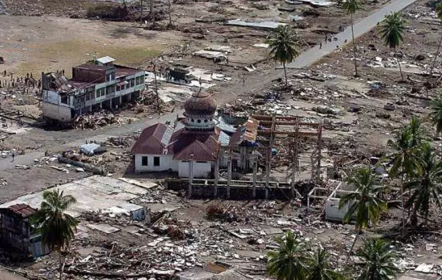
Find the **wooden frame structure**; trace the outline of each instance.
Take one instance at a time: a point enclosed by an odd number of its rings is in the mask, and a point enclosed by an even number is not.
[[[275,137],[280,136],[292,137],[292,142],[289,148],[292,161],[287,178],[291,177],[291,187],[293,192],[295,192],[294,184],[295,186],[296,172],[299,167],[299,155],[300,141],[302,137],[314,137],[318,140],[311,156],[311,180],[316,183],[320,183],[320,173],[322,154],[321,156],[322,142],[322,123],[316,122],[303,122],[301,117],[266,116],[260,115],[254,115],[253,118],[259,121],[259,124],[267,129],[258,130],[258,136],[263,136],[269,139],[266,149],[266,186],[269,186],[272,151]],[[289,126],[294,129],[285,129],[280,126]]]

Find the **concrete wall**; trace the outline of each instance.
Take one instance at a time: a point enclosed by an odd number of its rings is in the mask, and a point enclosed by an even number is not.
[[[262,199],[272,199],[285,200],[292,199],[292,194],[290,186],[287,183],[287,186],[282,186],[278,188],[274,188],[256,187],[255,192],[255,198],[253,194],[252,182],[250,182],[250,187],[230,187],[230,198],[228,199],[235,200]],[[197,199],[211,199],[216,198],[227,199],[227,188],[225,185],[221,186],[218,186],[215,197],[215,187],[212,185],[194,185],[192,188],[192,198]],[[187,181],[168,180],[166,184],[167,189],[178,191],[184,190],[187,192],[189,184]]]
[[[342,221],[345,215],[348,210],[349,206],[348,204],[343,207],[340,210],[339,207],[340,199],[338,198],[331,198],[329,197],[326,202],[325,205],[325,216],[326,220],[337,221]]]
[[[211,162],[198,162],[194,161],[193,164],[193,174],[194,178],[208,178],[210,174],[211,170]],[[178,173],[179,177],[189,178],[189,162],[180,161],[178,165]]]
[[[69,107],[57,105],[49,103],[43,102],[42,105],[42,109],[44,117],[45,117],[57,120],[62,122],[71,121],[71,110]]]
[[[135,172],[139,173],[146,172],[166,171],[170,169],[173,171],[177,172],[178,170],[178,162],[173,160],[173,155],[156,155],[140,154],[136,154],[135,157]],[[142,157],[147,155],[148,159],[148,165],[146,166],[142,166]],[[154,157],[159,157],[160,159],[160,166],[154,166]]]

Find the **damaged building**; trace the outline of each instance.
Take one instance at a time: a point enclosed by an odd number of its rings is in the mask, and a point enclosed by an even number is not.
[[[135,172],[141,172],[164,171],[170,170],[178,173],[180,177],[189,177],[190,170],[193,170],[192,175],[198,177],[209,177],[212,171],[212,167],[219,162],[219,152],[222,144],[219,141],[220,131],[216,126],[214,115],[216,111],[216,105],[212,96],[206,93],[199,92],[192,95],[184,104],[185,112],[185,120],[173,128],[161,123],[156,124],[144,129],[131,151],[135,156]]]
[[[81,114],[88,113],[102,109],[117,109],[124,103],[138,97],[145,88],[145,71],[114,64],[114,59],[107,56],[86,63],[72,68],[72,78],[68,79],[63,72],[42,73],[42,107],[43,115],[46,119],[53,120],[60,122],[69,122]]]
[[[256,145],[258,122],[252,118],[239,125],[228,121],[225,116],[215,117],[217,106],[212,96],[203,92],[193,94],[184,104],[185,111],[183,120],[177,120],[173,128],[161,122],[144,129],[131,151],[135,156],[135,172],[139,173],[144,172],[167,171],[177,172],[180,177],[193,177],[206,178],[219,173],[219,168],[228,166],[230,156],[232,156],[232,166],[243,170],[252,167],[249,156]]]
[[[25,204],[15,204],[5,208],[0,208],[1,222],[1,238],[2,248],[4,248],[18,256],[27,257],[31,256],[36,258],[49,253],[48,247],[42,244],[41,235],[30,225],[30,218],[35,214],[37,210]]]

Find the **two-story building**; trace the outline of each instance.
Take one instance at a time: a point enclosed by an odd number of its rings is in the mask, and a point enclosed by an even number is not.
[[[124,103],[138,97],[145,88],[145,71],[114,64],[114,59],[108,56],[100,58],[72,68],[72,78],[68,79],[63,73],[58,72],[42,73],[42,104],[43,116],[48,119],[55,120],[61,122],[70,122],[76,117],[82,114],[95,111],[102,109],[116,109]]]
[[[7,208],[0,208],[1,221],[0,226],[0,237],[2,248],[21,256],[26,257],[32,256],[33,257],[39,257],[49,253],[49,248],[42,243],[41,234],[34,229],[29,220],[36,212],[37,210],[25,204],[15,204],[17,205],[12,205]]]

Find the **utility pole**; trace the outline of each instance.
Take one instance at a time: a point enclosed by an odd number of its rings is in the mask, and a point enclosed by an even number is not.
[[[229,148],[228,161],[228,175],[227,190],[226,188],[227,194],[227,199],[230,199],[230,190],[232,174],[232,160],[233,162],[232,153],[232,148]]]
[[[160,116],[161,113],[159,97],[158,90],[157,76],[156,69],[156,62],[154,62],[153,73],[154,71],[154,79],[155,89],[157,108],[157,112]]]
[[[150,14],[152,21],[153,25],[155,25],[155,17],[154,4],[154,0],[150,0]]]
[[[143,25],[143,0],[140,0],[140,24]]]

